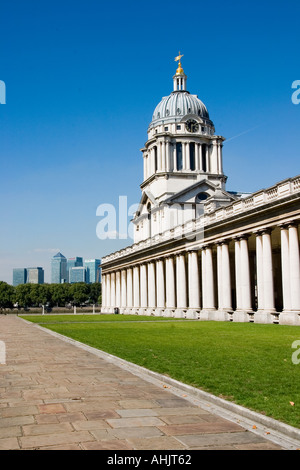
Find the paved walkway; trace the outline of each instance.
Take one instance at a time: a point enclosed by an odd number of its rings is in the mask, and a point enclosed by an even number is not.
[[[153,450],[230,449],[234,450],[279,449],[281,448],[265,438],[192,403],[183,397],[172,394],[166,387],[154,385],[120,367],[60,339],[28,323],[13,315],[0,316],[0,340],[4,342],[6,347],[6,363],[0,365],[0,450],[16,449],[109,450]]]

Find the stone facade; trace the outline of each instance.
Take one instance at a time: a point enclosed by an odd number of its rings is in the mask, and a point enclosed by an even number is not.
[[[143,149],[144,177],[140,206],[133,220],[135,232],[133,245],[102,258],[102,313],[113,313],[116,307],[122,313],[170,316],[203,320],[234,321],[300,325],[300,258],[299,254],[300,176],[282,181],[270,188],[251,194],[239,194],[226,191],[225,185],[227,178],[223,173],[222,154],[223,137],[214,135],[214,126],[203,103],[195,96],[186,91],[186,77],[180,65],[173,78],[174,88],[170,96],[162,99],[155,111],[148,132],[148,140]]]

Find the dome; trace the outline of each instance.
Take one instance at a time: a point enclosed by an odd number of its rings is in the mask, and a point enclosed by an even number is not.
[[[209,120],[209,114],[206,107],[202,101],[196,95],[192,95],[187,91],[175,91],[168,96],[163,98],[159,104],[155,108],[150,126],[155,126],[160,123],[166,123],[169,121],[180,121],[184,116],[192,114],[198,116],[204,120],[204,121]]]

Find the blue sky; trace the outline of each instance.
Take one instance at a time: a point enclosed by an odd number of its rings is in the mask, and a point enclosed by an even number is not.
[[[11,283],[13,267],[44,266],[46,282],[50,280],[50,258],[59,250],[67,257],[99,258],[128,244],[131,240],[98,240],[96,208],[103,203],[118,205],[119,196],[128,196],[128,206],[139,201],[143,170],[141,149],[147,139],[147,129],[155,107],[161,99],[172,91],[172,77],[176,69],[174,59],[179,50],[184,54],[182,65],[188,77],[187,88],[205,103],[218,133],[226,138],[223,151],[225,173],[228,177],[227,190],[251,192],[270,186],[283,179],[299,174],[299,136],[300,106],[292,103],[292,81],[299,79],[300,5],[298,1],[198,1],[187,3],[175,0],[136,1],[68,0],[9,0],[0,4],[0,79],[6,83],[6,105],[0,105],[0,217],[0,279]]]

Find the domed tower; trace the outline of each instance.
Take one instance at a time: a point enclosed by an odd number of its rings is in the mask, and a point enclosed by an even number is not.
[[[225,191],[225,185],[227,178],[223,173],[222,156],[222,149],[224,138],[215,134],[215,129],[205,105],[197,96],[187,91],[187,77],[182,68],[181,59],[183,57],[180,53],[175,59],[179,64],[173,79],[173,90],[169,96],[163,97],[155,109],[148,130],[148,140],[142,149],[144,166],[144,179],[141,185],[142,195],[140,206],[133,221],[136,228],[135,233],[135,241],[151,237],[169,227],[161,221],[155,229],[153,221],[149,225],[144,220],[147,215],[149,221],[149,214],[156,214],[155,219],[161,219],[162,206],[170,208],[173,204],[185,205],[185,212],[176,217],[172,224],[181,223],[199,216],[208,208],[215,208],[232,201],[233,196]],[[149,226],[145,231],[145,224]]]

